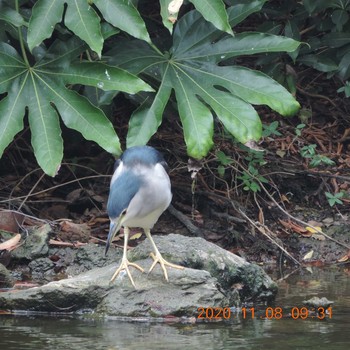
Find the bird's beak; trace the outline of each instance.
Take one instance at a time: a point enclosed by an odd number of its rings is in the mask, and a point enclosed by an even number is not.
[[[122,225],[124,215],[121,215],[116,223],[112,221],[110,223],[110,227],[109,232],[106,243],[105,252],[105,256],[107,253],[111,243],[116,235],[120,229]]]

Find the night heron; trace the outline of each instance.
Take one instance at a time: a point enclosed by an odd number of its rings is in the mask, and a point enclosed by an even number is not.
[[[183,267],[166,261],[157,248],[151,236],[151,230],[160,216],[170,204],[172,197],[170,179],[165,169],[166,163],[163,157],[158,151],[151,147],[147,146],[138,146],[127,149],[116,163],[116,167],[111,182],[107,208],[111,223],[106,245],[105,253],[107,253],[110,244],[122,226],[124,229],[124,249],[121,264],[112,277],[111,282],[115,279],[122,270],[126,270],[132,285],[136,288],[135,284],[131,275],[129,268],[131,266],[143,272],[143,268],[136,264],[128,261],[127,256],[127,249],[130,227],[139,227],[143,229],[146,236],[150,241],[154,251],[151,255],[154,261],[150,268],[150,273],[158,262],[163,270],[165,279],[168,281],[168,277],[166,266],[183,269]]]

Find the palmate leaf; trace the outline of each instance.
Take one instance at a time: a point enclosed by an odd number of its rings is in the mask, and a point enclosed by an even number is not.
[[[32,15],[29,22],[27,41],[30,50],[37,46],[45,39],[51,37],[54,27],[62,18],[64,7],[64,3],[60,0],[38,0],[35,4],[32,10]]]
[[[129,123],[130,127],[127,139],[127,148],[133,145],[145,145],[157,130],[161,123],[164,110],[171,94],[172,88],[163,84],[161,84],[155,96],[154,102],[152,103],[151,107],[145,106],[147,100],[143,106],[142,104],[139,109],[133,113]]]
[[[226,11],[224,2],[221,0],[190,0],[197,10],[207,21],[212,23],[217,29],[221,30],[230,34],[233,34],[231,27],[229,24],[227,12]],[[179,0],[178,1],[168,0],[159,0],[161,9],[160,13],[162,17],[162,21],[165,27],[172,33],[173,28],[173,24],[176,22],[179,11],[183,1]],[[169,4],[171,8],[178,10],[175,12],[169,11]]]
[[[93,0],[94,3],[98,8],[101,12],[105,20],[116,27],[128,33],[136,38],[143,40],[149,43],[152,43],[148,33],[144,22],[142,18],[134,5],[132,1],[118,0]]]
[[[110,153],[117,155],[121,153],[119,140],[111,123],[101,110],[92,105],[88,100],[77,93],[67,88],[66,85],[78,83],[101,88],[105,90],[120,90],[134,94],[141,90],[153,91],[148,85],[135,76],[119,68],[111,67],[102,63],[70,62],[80,54],[86,47],[79,39],[74,37],[65,43],[61,42],[54,43],[41,60],[31,67],[27,66],[14,48],[4,42],[0,46],[0,73],[2,77],[0,87],[2,93],[7,92],[7,96],[0,101],[0,156],[16,134],[23,128],[23,119],[26,107],[28,111],[29,123],[32,135],[32,144],[38,163],[46,173],[53,176],[57,173],[63,156],[63,144],[59,122],[59,115],[67,127],[77,130],[88,140],[93,140]]]
[[[4,20],[3,21],[16,27],[19,27],[26,24],[24,19],[18,12],[11,8],[5,5],[2,5],[0,2],[0,20]]]
[[[100,58],[104,40],[102,36],[100,24],[100,19],[94,9],[89,5],[88,1],[84,0],[69,0],[68,6],[64,20],[65,25],[75,34],[87,43],[91,49],[97,53]]]
[[[257,141],[261,137],[262,129],[261,121],[253,105],[266,105],[285,116],[294,115],[299,108],[299,104],[285,88],[263,73],[235,65],[224,65],[225,60],[242,54],[247,55],[259,53],[285,51],[294,51],[300,44],[289,38],[258,33],[244,33],[224,36],[204,20],[197,11],[192,11],[180,19],[173,34],[173,46],[170,50],[170,55],[152,54],[151,50],[135,42],[117,52],[113,51],[113,63],[132,71],[160,81],[160,87],[152,102],[140,107],[131,117],[127,139],[127,146],[145,144],[156,131],[161,122],[164,109],[171,90],[175,91],[175,96],[189,156],[196,158],[203,158],[213,145],[214,115],[239,142]],[[262,2],[256,1],[253,8],[250,4],[237,6],[235,14],[236,21],[245,18],[245,14],[253,12],[252,8],[258,9]],[[140,130],[146,130],[145,125],[148,129],[145,134]],[[228,13],[234,13],[231,8]]]
[[[133,36],[137,38],[151,43],[151,41],[144,22],[136,8],[131,1],[117,0],[96,0],[92,1],[82,0],[38,0],[35,4],[32,11],[32,15],[29,22],[27,42],[30,50],[37,46],[45,39],[51,37],[56,24],[63,20],[66,27],[88,44],[88,46],[100,56],[102,49],[104,40],[101,28],[100,17],[91,5],[93,3],[103,15],[104,19],[114,26],[123,30]],[[63,18],[65,2],[68,5]]]
[[[229,21],[230,27],[234,27],[241,22],[251,14],[260,11],[263,6],[267,1],[268,0],[252,0],[248,1],[244,0],[232,0],[230,1],[234,6],[229,7],[227,10]]]
[[[103,45],[103,38],[101,33],[100,18],[86,0],[72,0],[67,1],[68,7],[65,15],[64,22],[68,29],[69,29],[87,43],[91,49],[95,51],[100,57]],[[45,39],[51,36],[56,24],[62,20],[65,2],[60,0],[38,0],[34,6],[30,20],[28,30],[28,45],[30,50],[31,50]]]
[[[225,9],[225,3],[221,0],[190,0],[194,5],[198,12],[200,12],[203,17],[208,21],[212,23],[218,29],[228,33],[233,34],[232,30],[229,24],[228,19],[227,13]]]
[[[173,1],[171,0],[159,0],[160,4],[160,12],[162,19],[163,25],[168,29],[170,33],[172,33],[173,27],[174,22],[177,20],[178,13],[172,14],[170,13],[168,8],[170,3]]]

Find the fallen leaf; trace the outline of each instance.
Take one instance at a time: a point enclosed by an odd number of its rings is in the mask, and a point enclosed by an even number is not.
[[[308,260],[312,258],[314,251],[312,250],[310,251],[304,256],[302,260]]]
[[[290,203],[290,202],[286,195],[282,194],[284,195],[281,195],[281,199],[283,203],[284,202]]]
[[[330,225],[334,223],[334,219],[330,217],[326,218],[321,221],[326,225]]]
[[[314,228],[307,226],[306,229],[308,231],[314,234],[314,233],[321,232],[322,232],[322,230],[320,226],[316,226],[312,225],[316,228]]]
[[[338,262],[345,262],[349,260],[350,256],[350,250],[349,250],[346,255],[345,255],[339,259],[338,258]]]
[[[85,243],[89,241],[91,232],[91,228],[86,224],[77,224],[67,220],[63,220],[65,221],[60,222],[60,226],[61,230],[58,234],[57,237],[63,241],[65,241],[73,242],[77,241]]]
[[[21,236],[20,234],[16,234],[15,236],[8,240],[0,244],[0,250],[6,250],[11,251],[13,250],[17,247],[19,242],[21,238]]]
[[[321,234],[314,234],[313,233],[312,238],[320,241],[324,241],[325,240],[325,236]]]
[[[202,165],[201,161],[191,158],[189,158],[188,161],[188,172],[192,173],[191,174],[191,179],[195,179],[196,177],[198,172],[202,169]]]
[[[9,210],[1,210],[0,213],[0,230],[6,231],[8,232],[17,233],[19,230],[19,226],[23,224],[24,219],[24,215],[18,212],[13,211]]]
[[[276,156],[277,155],[282,158],[284,158],[285,154],[286,156],[286,151],[281,150],[277,150],[276,152]]]
[[[138,239],[142,236],[142,232],[138,232],[134,234],[129,237],[129,240],[134,240]]]
[[[306,269],[309,273],[313,274],[313,269],[309,266],[307,266]]]
[[[310,237],[312,234],[303,227],[294,223],[293,222],[289,220],[290,221],[284,221],[280,219],[279,220],[279,221],[285,228],[293,230],[293,231],[302,235],[306,237]]]
[[[258,146],[258,145],[255,141],[251,140],[247,142],[244,145],[249,148],[255,151],[262,152],[264,151],[264,149]]]
[[[259,216],[258,214],[259,222],[260,224],[264,224],[264,214],[262,208],[260,208],[259,211]]]

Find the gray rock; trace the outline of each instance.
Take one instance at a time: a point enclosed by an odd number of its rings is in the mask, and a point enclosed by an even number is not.
[[[0,263],[0,288],[9,288],[13,287],[14,283],[14,282],[10,274],[10,273],[3,264]]]
[[[171,234],[164,236],[158,236],[154,238],[157,246],[164,258],[174,263],[187,267],[208,271],[211,275],[217,279],[223,289],[227,291],[238,289],[241,296],[244,301],[251,300],[264,300],[274,298],[277,292],[277,286],[263,270],[262,268],[254,264],[249,263],[244,259],[221,248],[216,245],[198,237],[187,237],[175,234]],[[147,240],[141,244],[130,252],[128,256],[130,261],[134,261],[147,258],[152,250],[150,242]]]
[[[237,296],[242,300],[256,300],[266,298],[271,298],[277,293],[277,286],[265,273],[261,268],[247,262],[243,259],[201,238],[191,238],[172,234],[161,237],[155,237],[155,241],[159,249],[167,260],[185,266],[184,270],[168,268],[169,283],[165,281],[159,265],[149,274],[130,268],[137,288],[133,288],[126,274],[122,273],[112,284],[109,281],[119,263],[92,270],[73,278],[49,283],[43,286],[20,291],[0,293],[0,309],[22,310],[56,312],[81,312],[85,310],[92,311],[97,316],[161,317],[170,315],[177,316],[195,316],[199,307],[220,307],[231,306],[238,303]],[[148,256],[152,248],[147,240],[129,252],[129,259],[135,261],[147,271],[151,265],[152,259]]]
[[[118,259],[122,257],[122,249],[116,249],[113,247],[109,247],[111,248],[109,253],[106,257],[104,252],[105,248],[103,246],[90,243],[80,248],[75,250],[75,254],[73,263],[67,266],[66,273],[70,276],[74,276],[92,269],[98,267],[103,267],[118,261]]]
[[[49,239],[49,235],[51,231],[51,228],[49,224],[45,224],[45,225],[32,229],[28,234],[24,241],[24,244],[14,250],[11,256],[16,259],[22,259],[33,260],[37,258],[46,256],[49,250],[48,243]]]
[[[28,266],[30,268],[31,272],[31,276],[34,281],[36,280],[41,281],[46,281],[50,280],[54,277],[54,273],[53,268],[54,270],[55,265],[50,259],[46,257],[42,257],[34,260],[29,263]]]
[[[325,309],[326,309],[331,306],[335,302],[329,300],[325,297],[320,298],[315,296],[313,298],[303,301],[303,304],[309,307],[316,308],[322,307]]]

